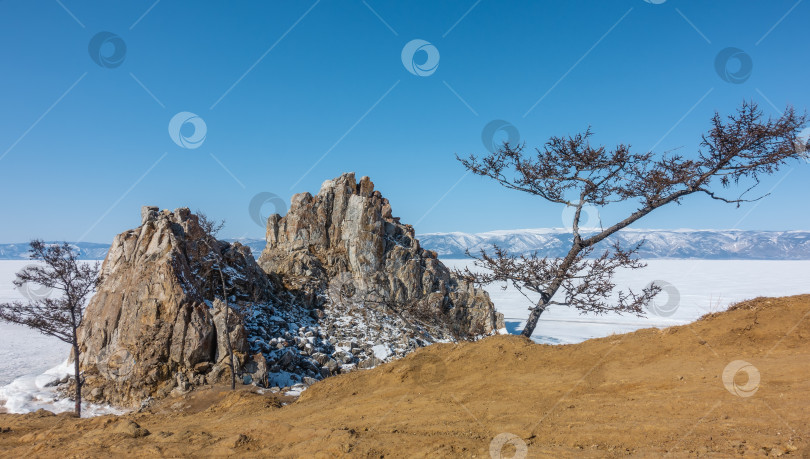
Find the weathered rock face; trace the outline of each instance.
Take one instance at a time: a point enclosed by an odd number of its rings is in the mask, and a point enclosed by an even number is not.
[[[317,197],[306,193],[295,195],[288,215],[268,218],[267,244],[257,264],[248,248],[238,243],[230,244],[205,236],[199,218],[183,207],[172,212],[144,206],[141,226],[117,235],[101,269],[104,279],[89,304],[79,333],[81,366],[86,378],[87,400],[127,407],[140,406],[144,401],[205,384],[228,381],[224,292],[231,306],[246,313],[239,316],[230,313],[230,339],[238,358],[237,371],[242,382],[281,387],[304,386],[328,376],[378,365],[435,342],[470,338],[504,328],[503,322],[486,293],[457,278],[429,251],[421,248],[410,225],[403,225],[392,215],[390,205],[364,176],[357,184],[352,173],[324,183]],[[225,274],[225,293],[219,271]]]
[[[91,400],[108,402],[121,406],[136,406],[146,399],[167,394],[175,387],[214,382],[229,376],[225,361],[225,307],[217,298],[222,298],[222,283],[215,265],[217,259],[223,259],[226,286],[230,304],[235,305],[268,300],[269,280],[257,265],[248,248],[237,243],[229,244],[205,237],[196,217],[186,208],[160,212],[154,207],[143,207],[142,226],[117,235],[102,266],[103,281],[87,307],[84,321],[79,331],[81,366],[86,375],[87,393]],[[235,351],[242,361],[248,349],[246,333],[239,319],[231,313],[231,335]]]
[[[352,172],[325,182],[316,197],[304,192],[293,196],[287,216],[272,215],[267,221],[267,245],[258,262],[266,272],[279,275],[289,289],[309,292],[312,306],[320,306],[325,302],[336,304],[335,291],[344,299],[353,299],[367,309],[386,310],[387,314],[400,314],[432,324],[454,336],[464,338],[487,333],[503,328],[503,317],[495,311],[487,293],[455,278],[437,258],[435,253],[421,248],[411,226],[402,224],[393,216],[390,204],[374,187],[368,177],[363,177],[358,184]]]

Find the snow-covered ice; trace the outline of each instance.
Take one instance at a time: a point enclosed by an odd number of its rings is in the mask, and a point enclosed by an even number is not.
[[[9,384],[0,387],[0,406],[9,413],[25,413],[35,411],[39,409],[45,409],[56,413],[73,411],[75,407],[75,402],[67,398],[58,396],[54,387],[56,383],[73,373],[73,366],[65,360],[62,364],[47,370],[41,374],[34,373],[17,378]],[[82,407],[82,417],[89,417],[107,414],[121,414],[126,411],[112,407],[83,402]]]
[[[26,327],[0,322],[0,335],[2,342],[0,349],[0,386],[8,384],[18,377],[34,374],[39,374],[62,363],[69,354],[70,346],[57,338],[46,336]],[[2,260],[0,264],[0,303],[18,300],[26,300],[11,282],[15,279],[15,273],[32,262],[23,260]]]
[[[373,345],[372,350],[375,357],[380,360],[384,360],[388,358],[392,353],[390,348],[386,345],[383,344]]]
[[[707,313],[721,311],[736,302],[761,296],[784,296],[810,293],[810,260],[680,260],[656,259],[646,261],[648,267],[633,271],[618,271],[615,280],[616,288],[631,288],[637,291],[654,281],[670,283],[680,296],[677,307],[671,315],[664,317],[649,313],[643,318],[627,315],[610,314],[600,315],[581,315],[575,310],[561,306],[552,306],[542,315],[532,336],[536,342],[556,344],[576,343],[587,339],[628,332],[643,328],[679,325],[693,321]],[[507,328],[510,333],[520,333],[528,316],[529,301],[512,287],[502,290],[499,285],[493,284],[487,290],[498,311],[504,314]],[[458,260],[442,259],[443,263],[450,268],[472,267],[470,260]],[[656,296],[656,304],[663,306],[669,302],[666,292]]]
[[[290,387],[290,391],[284,392],[284,395],[289,396],[297,397],[301,395],[306,388],[306,385],[299,383],[297,383]]]
[[[74,401],[58,397],[52,384],[73,372],[73,368],[66,361],[71,346],[56,338],[44,335],[26,327],[0,322],[0,391],[0,410],[15,413],[24,413],[43,408],[55,412],[73,411]],[[0,303],[18,300],[25,301],[24,297],[12,283],[16,272],[32,262],[23,260],[1,260],[0,265]],[[109,407],[84,403],[83,408],[83,416],[92,416],[104,414],[117,414],[123,411]]]

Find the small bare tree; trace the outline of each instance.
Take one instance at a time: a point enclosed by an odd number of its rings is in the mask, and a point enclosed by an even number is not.
[[[226,278],[223,270],[225,263],[224,256],[221,251],[216,237],[221,230],[225,225],[225,220],[217,221],[211,219],[201,211],[197,211],[196,213],[200,227],[204,234],[201,240],[207,249],[207,255],[213,263],[212,267],[218,274],[222,290],[222,299],[225,309],[225,339],[226,351],[228,355],[228,364],[231,374],[231,389],[235,391],[236,383],[236,368],[235,357],[231,340],[230,315],[232,311],[228,301],[228,292]],[[216,289],[213,289],[214,295],[216,294]]]
[[[57,244],[46,244],[38,239],[30,243],[31,258],[42,263],[28,266],[16,273],[15,286],[21,288],[28,284],[34,284],[51,291],[60,291],[61,295],[54,298],[47,296],[40,298],[32,298],[26,303],[19,301],[0,304],[0,320],[30,327],[46,335],[55,337],[71,345],[74,360],[75,398],[75,414],[81,417],[81,392],[84,381],[80,374],[79,361],[80,352],[77,336],[77,330],[81,324],[87,298],[100,283],[99,264],[79,263],[77,252],[67,243]]]
[[[618,303],[608,301],[614,289],[613,276],[618,268],[638,269],[646,266],[634,257],[641,244],[625,249],[615,244],[594,258],[595,245],[659,208],[672,203],[680,203],[684,197],[698,193],[723,202],[737,204],[759,200],[768,194],[748,199],[748,193],[759,184],[761,176],[773,174],[790,160],[803,158],[806,146],[797,136],[808,120],[806,115],[797,116],[790,106],[778,119],[765,119],[755,103],[745,101],[735,114],[724,119],[717,112],[711,120],[711,130],[703,135],[697,154],[690,158],[672,154],[632,153],[629,145],[620,145],[612,149],[590,146],[591,131],[567,137],[553,137],[534,154],[524,154],[524,145],[510,145],[507,141],[495,152],[480,159],[474,156],[458,160],[472,173],[492,179],[509,189],[525,192],[545,200],[574,208],[571,247],[565,256],[560,258],[541,257],[536,253],[517,256],[495,246],[492,254],[482,250],[479,256],[470,255],[484,272],[458,271],[459,275],[480,285],[497,282],[513,286],[528,298],[524,291],[540,295],[533,307],[522,334],[530,338],[542,313],[552,304],[573,307],[583,312],[602,313],[610,311],[643,315],[643,309],[661,289],[653,284],[638,292],[618,291]],[[591,205],[597,208],[620,202],[636,202],[637,208],[630,215],[608,227],[602,227],[594,233],[583,234],[580,227],[584,205]],[[744,190],[730,198],[719,195],[718,181],[721,189],[734,185]],[[560,289],[564,291],[562,301],[554,299]]]

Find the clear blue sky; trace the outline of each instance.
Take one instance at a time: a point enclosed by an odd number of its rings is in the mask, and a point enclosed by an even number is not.
[[[528,146],[540,145],[551,135],[577,133],[591,124],[601,144],[629,143],[639,150],[681,148],[682,154],[692,154],[713,112],[731,113],[744,98],[757,101],[768,115],[791,104],[803,111],[808,107],[810,1],[739,1],[634,0],[542,2],[506,1],[311,1],[261,2],[0,0],[0,216],[0,243],[38,238],[106,242],[119,232],[139,225],[139,206],[149,204],[167,208],[187,206],[227,220],[225,237],[264,236],[248,211],[252,197],[266,191],[287,200],[297,191],[317,192],[322,181],[348,171],[370,176],[404,222],[414,223],[418,232],[465,231],[562,226],[561,208],[501,188],[465,172],[453,155],[485,152],[480,133],[492,119],[511,122]],[[647,228],[731,228],[778,230],[810,228],[807,205],[810,164],[794,164],[761,185],[774,194],[759,205],[737,208],[700,197],[688,198],[682,206],[659,210],[638,225]],[[169,134],[169,121],[180,112],[192,112],[206,123],[206,138],[193,149],[180,147]],[[417,71],[428,53],[423,49],[415,54],[416,76],[403,65],[402,48],[415,38],[431,43],[440,56],[436,69]],[[716,72],[716,55],[730,46],[743,50],[753,67],[732,58],[724,69],[739,82],[727,82]],[[601,213],[607,224],[628,209],[622,208]],[[189,123],[178,134],[194,141]]]

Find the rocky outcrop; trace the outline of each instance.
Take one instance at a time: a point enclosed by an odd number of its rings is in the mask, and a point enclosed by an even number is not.
[[[216,298],[222,298],[223,288],[218,268],[221,259],[229,303],[235,307],[269,300],[270,282],[255,262],[248,247],[221,242],[205,235],[196,216],[186,208],[158,211],[157,207],[143,207],[141,227],[117,235],[102,266],[103,280],[87,308],[79,334],[81,367],[86,377],[86,394],[91,401],[103,401],[122,406],[136,406],[150,397],[159,397],[176,388],[219,381],[231,375],[225,363],[225,306]],[[249,348],[246,333],[241,320],[231,313],[231,337],[235,352],[243,361]]]
[[[134,408],[148,400],[201,385],[229,381],[226,328],[237,357],[237,374],[241,381],[269,387],[303,387],[329,376],[378,365],[435,342],[471,338],[503,329],[503,322],[486,293],[455,277],[437,258],[435,253],[421,248],[412,228],[392,216],[390,204],[365,176],[357,184],[353,173],[325,182],[317,196],[304,193],[294,196],[288,215],[268,218],[267,244],[257,264],[248,247],[219,241],[205,234],[200,218],[183,207],[172,212],[144,206],[139,227],[117,235],[102,266],[103,281],[89,304],[79,334],[81,366],[86,379],[86,394],[89,400]],[[227,310],[231,321],[225,326]]]
[[[374,186],[368,177],[363,177],[358,184],[352,172],[325,182],[316,196],[306,193],[293,195],[287,216],[272,215],[267,221],[267,245],[258,262],[266,272],[278,275],[290,290],[309,292],[310,306],[330,308],[338,304],[350,304],[341,313],[360,307],[367,316],[369,311],[403,317],[409,321],[420,321],[436,333],[458,338],[469,338],[503,328],[503,317],[496,312],[486,292],[456,278],[437,258],[436,253],[421,248],[411,225],[402,224],[392,213],[391,205]]]

